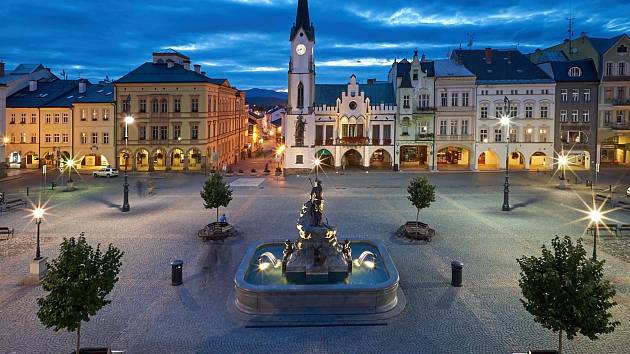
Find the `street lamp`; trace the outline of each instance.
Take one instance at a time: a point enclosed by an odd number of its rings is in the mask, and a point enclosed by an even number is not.
[[[588,214],[590,218],[591,224],[592,225],[594,225],[593,232],[593,254],[592,258],[594,261],[597,260],[596,248],[597,246],[597,239],[599,235],[599,225],[602,220],[602,215],[599,209],[595,207],[595,208],[589,210]]]
[[[316,177],[316,181],[318,181],[318,170],[321,164],[321,161],[319,157],[316,157],[313,163],[315,167]]]
[[[557,160],[558,162],[558,168],[561,172],[559,186],[560,189],[565,189],[566,187],[566,168],[569,164],[569,160],[568,155],[566,155],[563,150],[558,156]]]
[[[42,259],[40,249],[40,227],[41,221],[45,213],[44,209],[39,206],[32,210],[32,215],[36,222],[37,228],[37,239],[36,254],[34,260],[40,260]]]
[[[128,126],[134,122],[134,117],[129,115],[124,118],[125,126],[125,151],[124,155],[125,161],[124,182],[123,187],[124,192],[124,196],[122,208],[122,212],[128,212],[130,209],[128,197],[129,192],[128,175],[127,173],[128,169],[128,160],[129,156],[128,147]]]
[[[510,107],[509,100],[506,95],[504,98],[504,107],[502,116],[500,120],[501,125],[506,126],[507,130],[506,139],[506,164],[504,187],[504,199],[502,207],[502,211],[510,211],[509,200],[509,153],[510,131],[510,122],[511,120],[508,114]]]

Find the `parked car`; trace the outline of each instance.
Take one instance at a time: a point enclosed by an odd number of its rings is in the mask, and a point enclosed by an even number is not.
[[[94,178],[95,177],[108,177],[106,178],[113,177],[118,177],[119,173],[117,169],[115,168],[107,167],[93,173]]]

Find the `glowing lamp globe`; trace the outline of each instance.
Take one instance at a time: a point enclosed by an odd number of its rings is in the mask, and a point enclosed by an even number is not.
[[[500,122],[501,124],[506,126],[509,125],[510,121],[510,118],[508,116],[504,116],[500,118]]]
[[[127,124],[131,124],[135,121],[134,120],[133,116],[127,116],[124,118],[124,122]]]
[[[43,218],[45,211],[44,209],[40,207],[36,207],[32,212],[33,216],[35,219],[39,219]]]

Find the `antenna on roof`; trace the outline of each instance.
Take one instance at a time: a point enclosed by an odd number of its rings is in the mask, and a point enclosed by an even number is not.
[[[64,68],[63,70],[62,68],[61,75],[65,81],[67,78],[67,76]]]
[[[567,17],[568,23],[568,29],[567,31],[569,35],[569,54],[573,54],[572,41],[574,33],[573,23],[575,19],[572,14],[572,5],[570,5],[570,14],[568,19]]]
[[[469,33],[468,35],[467,48],[468,49],[472,49],[474,40],[474,34]]]

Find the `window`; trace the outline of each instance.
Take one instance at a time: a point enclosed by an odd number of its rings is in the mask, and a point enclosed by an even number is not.
[[[87,114],[86,109],[81,109],[80,113],[81,121],[86,121]]]
[[[22,132],[20,135],[20,143],[26,143],[26,133]]]
[[[160,103],[161,112],[164,113],[168,112],[168,100],[166,99],[161,99],[161,105]]]
[[[425,134],[428,133],[428,122],[424,121],[420,122],[420,132],[421,134]]]
[[[441,95],[441,105],[442,107],[446,107],[448,103],[448,97],[446,92],[442,92]]]
[[[561,101],[566,102],[567,102],[568,98],[568,90],[566,89],[561,89]]]
[[[417,70],[413,70],[413,77],[412,75],[413,80],[418,80],[418,70],[416,69]]]
[[[495,108],[495,117],[498,118],[502,117],[503,115],[503,106],[501,105],[497,105]]]
[[[623,87],[618,87],[617,90],[617,99],[622,100],[625,96],[625,88]]]
[[[627,53],[627,47],[624,45],[619,45],[621,46],[617,47],[617,53]]]
[[[69,114],[67,113],[63,113],[62,116],[62,123],[64,124],[68,124],[69,122]]]
[[[199,133],[199,125],[197,124],[193,124],[191,128],[191,139],[198,139]]]
[[[146,113],[146,98],[145,100],[144,98],[139,100],[139,112],[142,113]]]
[[[548,138],[547,137],[547,129],[543,128],[539,130],[539,142],[547,142]]]
[[[582,73],[580,68],[578,67],[571,67],[568,73],[569,77],[578,77],[582,76]]]
[[[69,141],[69,134],[67,133],[63,133],[62,136],[62,142],[64,143],[68,143]]]
[[[160,140],[168,140],[168,126],[160,126]]]
[[[59,113],[55,113],[54,116],[54,122],[55,124],[59,124],[61,120],[60,118],[60,114]]]
[[[26,114],[21,114],[21,118],[20,123],[22,124],[26,124]]]
[[[91,115],[92,117],[92,121],[97,121],[98,119],[98,110],[96,109],[92,109]]]
[[[146,140],[146,126],[144,125],[139,125],[138,128],[138,140]]]
[[[31,124],[36,124],[37,122],[37,116],[34,112],[32,115],[31,113]],[[67,115],[66,113],[65,115]]]
[[[16,122],[16,118],[14,113],[12,113],[11,116],[10,124],[15,124]],[[46,123],[50,123],[49,121]]]
[[[296,155],[295,163],[298,164],[303,164],[303,155]]]
[[[512,95],[518,95],[518,90],[511,90],[510,93]]]
[[[429,106],[429,94],[421,94],[420,97],[420,107],[423,108],[428,108]]]
[[[624,76],[626,75],[625,70],[625,62],[619,62],[618,65],[618,75],[620,76]]]
[[[574,102],[578,102],[579,100],[579,89],[573,89],[572,92],[572,101]]]
[[[501,142],[502,140],[502,130],[500,128],[496,128],[494,131],[495,135],[495,142]]]
[[[445,120],[441,120],[440,123],[440,135],[446,135],[447,131],[447,121]]]
[[[130,113],[130,100],[128,99],[124,100],[123,99],[122,105],[122,109],[124,113]],[[83,118],[82,120],[84,120]]]
[[[613,63],[609,62],[607,63],[606,64],[606,76],[612,76],[613,74]]]
[[[458,121],[454,120],[452,120],[450,126],[450,135],[457,135],[458,133]]]
[[[383,139],[390,140],[391,140],[391,126],[390,124],[386,124],[384,125],[383,126]],[[332,129],[332,126],[331,127]],[[331,132],[332,134],[332,131]]]
[[[590,122],[590,114],[589,110],[583,110],[582,115],[582,120],[585,124],[586,123]]]
[[[302,83],[303,82],[299,82],[297,90],[297,107],[300,108],[304,107],[304,87]]]
[[[467,120],[463,120],[462,122],[461,131],[461,135],[468,135],[468,125],[469,121]]]
[[[612,116],[612,112],[610,111],[605,111],[604,116],[604,122],[606,123],[610,123],[611,121]]]
[[[613,89],[611,87],[607,87],[606,89],[605,87],[605,102],[608,102],[612,101],[613,97]]]
[[[458,93],[452,93],[451,96],[451,106],[458,106]]]
[[[576,123],[578,122],[578,110],[574,110],[572,111],[571,122]]]
[[[83,144],[87,144],[87,133],[83,132],[82,132],[80,136],[80,143]]]
[[[514,105],[511,105],[510,108],[510,117],[512,118],[516,118],[518,114],[518,106]]]
[[[532,118],[533,116],[533,106],[531,104],[527,104],[525,108],[525,118]]]
[[[109,109],[103,109],[102,112],[102,116],[104,121],[107,121],[109,118]]]
[[[54,134],[53,135],[53,142],[55,143],[59,143],[60,141],[60,134],[56,133]]]
[[[179,98],[175,98],[174,101],[174,112],[180,112],[181,110],[181,99]]]
[[[159,104],[157,99],[153,98],[151,102],[151,112],[153,113],[157,113],[159,108]]]
[[[199,110],[199,99],[197,98],[191,98],[191,111],[194,112],[198,112]]]
[[[31,134],[31,138],[30,142],[33,143],[37,143],[37,135],[34,133]]]
[[[45,119],[46,124],[50,124],[52,121],[52,114],[48,113],[47,114],[46,112]]]
[[[463,92],[462,95],[462,106],[467,107],[469,106],[469,93],[467,92]]]
[[[488,106],[481,106],[480,111],[480,117],[481,119],[485,119],[488,118]]]
[[[174,125],[173,128],[173,139],[176,140],[181,139],[181,125]]]
[[[544,105],[540,107],[540,117],[543,118],[548,118],[548,106]]]
[[[410,108],[410,96],[408,95],[404,95],[403,98],[403,108]]]
[[[157,126],[152,126],[152,140],[158,140],[159,138],[159,127]]]
[[[91,143],[94,145],[98,144],[98,133],[94,132],[92,133],[91,134]]]
[[[47,143],[51,143],[52,139],[51,141],[52,135],[50,133],[46,133],[45,136],[45,142]]]
[[[560,122],[567,122],[567,110],[561,110],[560,115]]]
[[[533,129],[531,128],[527,128],[525,131],[525,136],[524,136],[526,144],[527,143],[531,143],[532,141]]]
[[[616,122],[618,123],[622,123],[624,118],[624,111],[622,110],[617,110],[616,118]]]
[[[517,129],[515,128],[510,128],[509,133],[509,141],[512,142],[517,142]]]
[[[589,89],[584,89],[584,102],[590,102],[591,100],[591,90]]]
[[[109,144],[109,133],[105,132],[104,132],[102,136],[102,143],[105,144]]]

